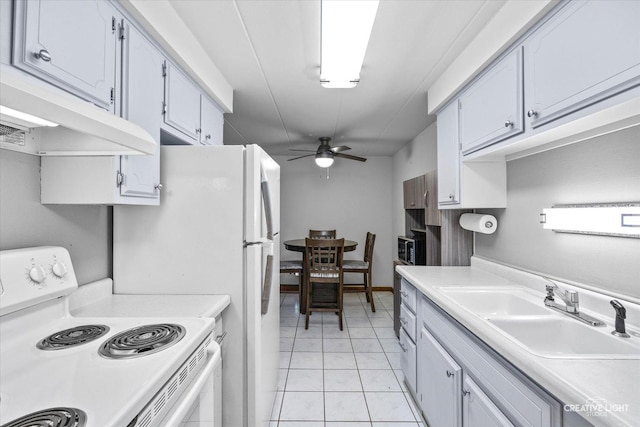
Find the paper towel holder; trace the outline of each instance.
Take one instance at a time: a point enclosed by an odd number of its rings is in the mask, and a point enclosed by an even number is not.
[[[550,229],[556,232],[566,233],[599,235],[619,237],[640,238],[640,203],[627,203],[584,204],[562,205],[555,205],[550,208],[544,209],[540,216],[540,221],[544,229]]]
[[[474,232],[478,232],[484,234],[491,234],[495,232],[497,228],[497,220],[494,216],[486,214],[469,213],[465,213],[460,216],[459,221],[460,226],[464,229]]]

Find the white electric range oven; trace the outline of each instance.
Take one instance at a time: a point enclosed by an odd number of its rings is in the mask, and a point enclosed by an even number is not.
[[[215,426],[216,389],[214,384],[220,369],[220,348],[213,338],[214,320],[210,318],[137,318],[115,317],[75,318],[68,312],[68,297],[78,286],[68,252],[59,246],[0,251],[0,378],[0,427],[32,426],[105,427],[137,427],[178,426],[194,420],[205,426]]]

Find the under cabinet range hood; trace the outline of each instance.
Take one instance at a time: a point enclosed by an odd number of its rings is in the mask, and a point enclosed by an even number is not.
[[[142,128],[92,104],[61,92],[54,92],[51,88],[33,83],[26,78],[3,69],[0,73],[0,104],[7,109],[17,110],[58,125],[54,127],[37,125],[33,120],[24,120],[12,117],[4,113],[0,117],[0,148],[43,156],[140,155],[156,153],[157,144],[151,135]]]

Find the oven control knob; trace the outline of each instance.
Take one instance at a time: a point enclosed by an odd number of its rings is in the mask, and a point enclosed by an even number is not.
[[[34,265],[29,271],[29,276],[32,281],[38,284],[42,283],[45,280],[46,276],[46,272],[44,268],[40,265]]]
[[[56,278],[62,278],[66,275],[68,271],[66,265],[61,261],[55,261],[52,266],[52,272]]]

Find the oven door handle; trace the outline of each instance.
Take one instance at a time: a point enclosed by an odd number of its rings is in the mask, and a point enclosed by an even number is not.
[[[197,400],[202,390],[214,371],[215,366],[219,363],[221,356],[221,351],[218,343],[212,342],[207,348],[208,359],[205,365],[187,388],[171,410],[172,410],[170,417],[164,420],[163,427],[178,427],[183,424],[193,405]],[[220,390],[214,390],[214,393],[220,393]]]

